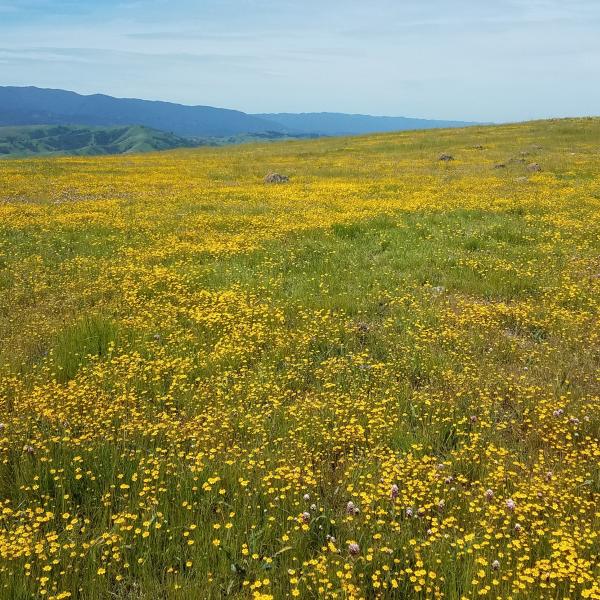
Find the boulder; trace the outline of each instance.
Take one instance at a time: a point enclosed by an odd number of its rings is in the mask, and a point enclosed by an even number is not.
[[[264,177],[264,182],[271,184],[273,183],[278,184],[285,183],[289,181],[289,177],[285,175],[282,175],[278,173],[273,172],[268,174]]]

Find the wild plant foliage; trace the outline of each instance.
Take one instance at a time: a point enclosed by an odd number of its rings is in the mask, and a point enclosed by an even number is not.
[[[0,162],[0,598],[338,598],[598,598],[599,391],[600,219],[600,120],[580,120],[464,130],[425,132],[100,158],[60,158]],[[266,185],[262,177],[273,171],[291,177],[280,185]]]

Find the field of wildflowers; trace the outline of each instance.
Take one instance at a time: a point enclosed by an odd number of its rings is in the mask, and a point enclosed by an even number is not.
[[[589,119],[123,156],[0,161],[0,599],[95,599],[340,598],[600,598],[599,563],[600,120]],[[267,186],[261,179],[269,170],[289,174],[288,184]],[[444,151],[455,160],[438,161]]]

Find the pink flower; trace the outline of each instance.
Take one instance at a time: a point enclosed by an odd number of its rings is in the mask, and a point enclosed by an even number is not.
[[[512,498],[506,501],[506,505],[509,510],[512,511],[515,509],[516,505],[516,504]]]
[[[350,543],[348,547],[348,551],[350,555],[354,557],[357,556],[360,552],[360,548],[358,544],[356,543]]]
[[[391,487],[390,496],[392,500],[394,500],[398,498],[399,494],[399,489],[398,485],[394,484]]]

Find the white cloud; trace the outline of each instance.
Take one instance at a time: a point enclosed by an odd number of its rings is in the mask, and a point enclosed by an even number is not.
[[[328,110],[490,121],[599,112],[600,86],[597,70],[600,59],[600,2],[580,0],[498,0],[494,3],[475,0],[375,1],[269,0],[154,0],[149,2],[20,0],[12,2],[0,1],[0,37],[6,50],[0,52],[0,83],[21,85],[36,84],[87,92],[98,91],[114,94],[232,107],[253,112]]]

